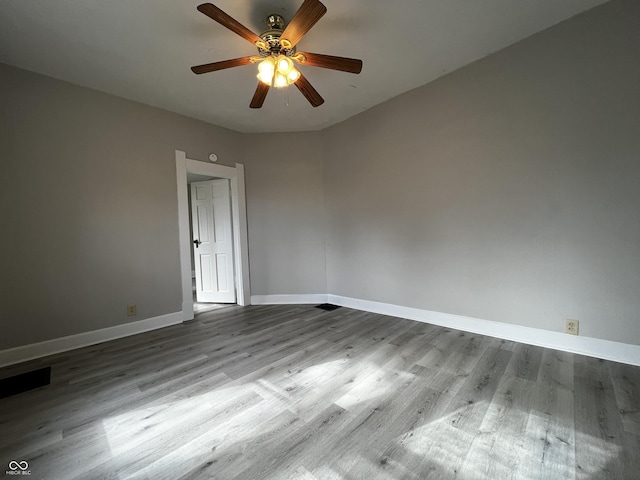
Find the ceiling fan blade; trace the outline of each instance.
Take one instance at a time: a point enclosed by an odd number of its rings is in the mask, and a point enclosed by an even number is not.
[[[248,56],[239,58],[222,61],[200,65],[191,67],[191,70],[196,74],[201,74],[230,68],[240,66],[246,65],[251,63],[255,63],[255,56]]]
[[[310,102],[313,107],[318,107],[324,103],[324,99],[320,95],[304,76],[305,75],[300,74],[300,76],[294,84],[298,89],[305,97]]]
[[[303,52],[302,52],[298,58],[292,57],[300,62],[301,64],[311,66],[318,67],[358,74],[362,71],[362,60],[349,58]],[[298,59],[303,56],[304,60],[300,60]]]
[[[261,38],[233,18],[217,7],[210,3],[204,3],[197,7],[198,11],[206,15],[223,26],[234,32],[243,38],[255,45],[258,42],[263,42]]]
[[[261,81],[259,81],[258,85],[250,104],[250,108],[255,108],[253,109],[261,108],[263,104],[269,90],[270,86],[266,84]]]
[[[326,7],[318,0],[305,0],[283,32],[281,38],[287,40],[291,45],[286,48],[291,48],[297,44],[300,40],[318,21],[327,11]]]

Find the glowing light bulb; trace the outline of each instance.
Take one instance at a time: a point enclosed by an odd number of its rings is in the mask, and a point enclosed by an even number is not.
[[[297,69],[293,68],[292,68],[290,72],[288,73],[287,78],[289,84],[295,83],[300,77],[300,73]]]
[[[293,63],[290,58],[287,57],[283,55],[279,55],[277,59],[277,68],[278,72],[285,76],[287,76],[292,69],[293,67]]]
[[[272,74],[264,73],[259,73],[257,76],[258,79],[262,82],[270,86],[273,76]]]
[[[258,66],[259,71],[258,76],[259,80],[268,85],[271,85],[274,73],[275,67],[275,63],[272,57],[266,57]]]
[[[275,67],[273,58],[271,57],[267,57],[259,64],[258,69],[261,73],[266,72],[264,73],[269,72],[273,73]]]
[[[287,78],[279,72],[276,72],[274,82],[274,86],[278,88],[285,87],[288,85]]]

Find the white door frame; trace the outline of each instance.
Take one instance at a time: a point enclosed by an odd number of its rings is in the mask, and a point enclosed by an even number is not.
[[[187,173],[191,173],[213,177],[230,179],[231,189],[231,198],[234,250],[235,282],[238,305],[250,305],[250,293],[247,228],[245,186],[244,175],[244,165],[237,163],[232,167],[188,159],[185,152],[176,149],[176,178],[178,202],[178,217],[182,296],[182,307],[183,321],[194,319],[191,268],[191,238],[189,226],[189,213],[187,188]]]

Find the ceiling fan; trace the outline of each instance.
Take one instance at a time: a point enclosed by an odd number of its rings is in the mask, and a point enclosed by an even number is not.
[[[305,0],[285,29],[284,20],[280,15],[272,14],[267,19],[268,29],[259,36],[254,33],[217,7],[210,3],[201,4],[196,9],[256,46],[259,54],[195,66],[190,69],[195,73],[201,74],[249,64],[258,64],[258,85],[250,104],[250,108],[261,108],[271,86],[278,88],[294,84],[314,108],[322,105],[325,101],[299,70],[295,67],[295,63],[358,74],[362,69],[362,60],[296,51],[296,45],[327,11],[326,7],[318,0]]]

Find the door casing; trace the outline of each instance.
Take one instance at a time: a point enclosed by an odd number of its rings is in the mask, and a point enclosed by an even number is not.
[[[191,260],[191,238],[189,226],[189,212],[187,187],[187,172],[206,176],[229,179],[231,187],[231,200],[234,248],[236,279],[236,292],[238,305],[250,305],[250,290],[247,227],[244,164],[237,163],[233,167],[188,159],[185,152],[176,149],[176,182],[177,188],[179,240],[182,293],[182,307],[183,321],[192,320],[194,316],[192,293]]]

